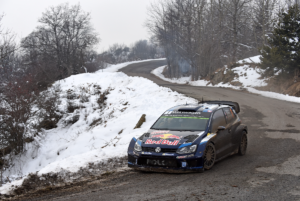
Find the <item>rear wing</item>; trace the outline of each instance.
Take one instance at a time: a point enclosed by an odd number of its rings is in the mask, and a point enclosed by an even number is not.
[[[219,101],[215,100],[217,101],[202,101],[198,103],[202,103],[213,104],[224,105],[228,105],[232,107],[233,107],[233,108],[237,114],[238,113],[240,112],[240,108],[238,103],[237,102],[227,101]]]

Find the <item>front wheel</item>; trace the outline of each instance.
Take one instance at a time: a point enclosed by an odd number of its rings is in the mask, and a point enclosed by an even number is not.
[[[242,156],[246,154],[247,146],[248,142],[247,135],[245,131],[244,130],[242,136],[241,141],[239,147],[238,154]]]
[[[214,165],[216,157],[216,153],[214,145],[211,143],[209,143],[206,148],[204,154],[204,169],[208,170],[208,169],[212,168],[213,164]]]

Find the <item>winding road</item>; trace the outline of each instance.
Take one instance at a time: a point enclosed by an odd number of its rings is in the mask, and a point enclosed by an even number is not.
[[[107,178],[104,182],[95,182],[87,188],[61,193],[55,195],[36,198],[31,200],[76,200],[273,200],[300,200],[300,104],[273,99],[261,96],[244,91],[239,91],[230,89],[210,87],[199,87],[175,84],[163,81],[149,72],[166,63],[160,60],[133,64],[120,70],[128,75],[144,77],[163,87],[167,87],[173,90],[199,100],[203,98],[207,100],[230,100],[238,102],[241,107],[240,117],[243,123],[247,125],[249,132],[248,137],[249,141],[247,154],[243,156],[234,155],[216,163],[212,169],[203,173],[177,174],[155,173],[146,173],[129,170],[124,171]]]

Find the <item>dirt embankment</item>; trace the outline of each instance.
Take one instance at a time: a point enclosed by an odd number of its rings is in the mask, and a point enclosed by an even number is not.
[[[274,77],[268,80],[268,85],[263,87],[260,87],[257,89],[265,91],[270,91],[285,94],[292,96],[300,97],[300,77],[296,77],[296,76],[292,78],[287,78],[285,79],[277,77]]]

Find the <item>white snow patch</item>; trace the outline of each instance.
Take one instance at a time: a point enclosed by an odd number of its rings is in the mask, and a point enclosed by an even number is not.
[[[253,68],[248,65],[243,65],[245,66],[236,67],[231,70],[233,71],[239,75],[239,77],[232,81],[238,81],[244,85],[242,86],[258,87],[265,86],[267,85],[266,80],[262,79],[260,79],[261,75],[264,71],[257,67],[255,68]]]
[[[0,186],[0,190],[1,194],[9,194],[11,190],[12,189],[13,189],[17,186],[23,185],[22,184],[23,182],[26,177],[21,178],[23,179],[16,180],[9,183],[4,184],[1,188]]]
[[[167,66],[163,66],[159,67],[153,70],[151,73],[155,75],[163,80],[173,83],[182,84],[188,84],[190,82],[191,78],[192,77],[182,77],[177,79],[175,78],[171,79],[169,78],[165,78],[163,74],[162,73],[164,69]]]
[[[240,59],[237,63],[241,64],[246,63],[261,63],[260,57],[262,56],[260,55],[256,55],[258,56],[255,56],[241,60]]]
[[[127,62],[119,64],[113,65],[110,66],[105,69],[103,69],[103,72],[116,72],[122,68],[123,68],[131,64],[144,62],[149,61],[161,60],[165,60],[165,58],[162,58],[158,59],[153,59],[145,60],[135,61]],[[100,71],[102,71],[101,69]]]
[[[247,90],[252,93],[259,94],[266,97],[282,100],[287,101],[293,102],[300,103],[300,98],[298,97],[287,95],[282,94],[273,92],[265,91],[260,91],[256,89],[250,87],[246,87]]]

